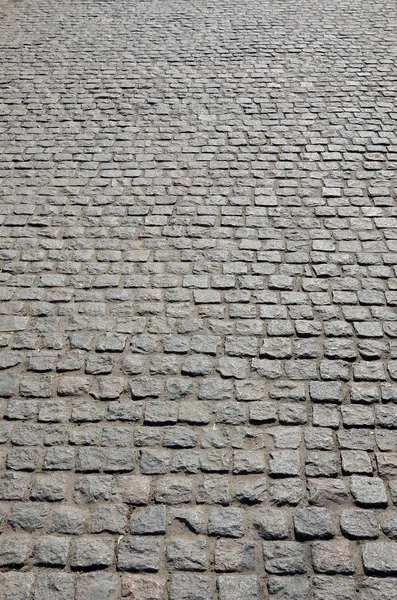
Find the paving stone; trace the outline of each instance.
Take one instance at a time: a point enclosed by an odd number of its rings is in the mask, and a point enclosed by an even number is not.
[[[342,462],[342,468],[345,474],[351,474],[355,473],[360,474],[372,474],[373,470],[371,460],[369,455],[367,452],[351,450],[341,452]]]
[[[390,575],[394,575],[397,571],[397,554],[395,544],[392,542],[369,542],[364,545],[363,552],[363,559],[364,569],[367,574]]]
[[[7,374],[0,377],[0,397],[5,398],[9,398],[15,395],[16,393],[19,379],[16,376]]]
[[[259,509],[254,515],[254,524],[259,533],[262,538],[267,540],[288,539],[289,535],[289,519],[286,511],[272,508],[267,508],[263,509]]]
[[[373,477],[373,478],[361,476],[357,476],[353,475],[351,479],[351,492],[356,503],[359,505],[368,507],[373,506],[378,507],[387,505],[388,500],[387,499],[386,489],[383,481],[379,478]]]
[[[150,576],[144,575],[123,575],[122,578],[121,591],[123,600],[138,600],[138,598],[144,600],[164,600],[166,596],[166,582],[164,578],[151,575]]]
[[[318,575],[313,578],[313,591],[315,600],[356,600],[357,597],[355,581],[353,577],[335,577],[323,575]]]
[[[219,596],[220,600],[224,600],[228,599],[233,600],[243,597],[249,600],[256,600],[260,599],[259,581],[257,576],[253,575],[240,576],[236,575],[223,575],[218,577],[217,588],[218,586]]]
[[[166,533],[166,513],[165,506],[158,506],[154,507],[142,508],[132,514],[130,522],[130,533],[137,535],[147,535],[152,534],[161,535]],[[122,532],[120,527],[120,533]]]
[[[160,543],[157,538],[140,537],[124,537],[120,542],[118,550],[118,558],[117,565],[119,570],[124,571],[158,571],[159,567],[160,553]]]
[[[167,568],[171,570],[194,571],[203,571],[207,569],[206,546],[206,542],[202,539],[194,539],[184,538],[170,538],[166,545],[166,560]]]
[[[127,504],[136,505],[144,505],[148,504],[151,490],[151,481],[149,477],[135,475],[124,475],[119,478],[120,491],[119,494],[122,501]],[[107,479],[105,485],[109,485]]]
[[[63,567],[65,566],[68,558],[69,546],[69,540],[54,536],[43,536],[35,543],[34,552],[35,563],[42,566]]]
[[[397,597],[397,592],[395,586],[395,577],[389,578],[385,577],[379,578],[368,576],[360,584],[360,600],[395,600]]]
[[[203,510],[200,508],[176,508],[171,511],[171,516],[172,520],[182,524],[186,526],[186,530],[195,533],[204,533],[205,531],[206,519]]]
[[[191,499],[192,491],[192,486],[190,481],[180,478],[175,477],[173,478],[166,478],[158,480],[155,489],[155,498],[156,502],[173,505],[174,504],[188,503]]]
[[[210,577],[205,575],[184,573],[176,573],[172,575],[169,596],[170,600],[212,600],[214,597]]]
[[[334,452],[320,451],[307,451],[306,466],[305,471],[307,476],[312,477],[334,477],[338,475],[340,467],[339,468],[338,454]]]
[[[342,511],[340,522],[341,529],[343,534],[348,537],[354,539],[377,538],[379,535],[379,525],[374,511],[359,509]]]
[[[293,450],[281,450],[279,451],[274,451],[270,453],[269,468],[269,474],[275,476],[298,476],[300,472],[301,464],[300,452]]]
[[[285,575],[302,574],[307,571],[309,558],[307,546],[302,546],[299,542],[283,541],[269,542],[263,542],[264,563],[265,571],[270,574]]]
[[[9,522],[14,529],[18,529],[20,528],[26,531],[31,532],[43,529],[47,521],[47,519],[50,513],[50,508],[47,504],[28,502],[26,503],[14,503],[11,508],[11,514],[9,520]]]
[[[299,504],[304,495],[304,490],[301,481],[296,479],[286,478],[283,480],[270,482],[269,489],[271,500],[274,504],[281,506],[286,505],[290,505],[294,506]]]
[[[72,600],[75,593],[75,581],[74,576],[68,573],[54,573],[46,574],[43,572],[38,575],[34,596],[34,600],[44,599],[45,600]]]
[[[312,539],[326,539],[334,536],[334,530],[331,515],[327,509],[321,508],[310,507],[297,509],[294,516],[294,528],[297,539],[305,540]]]
[[[383,531],[389,538],[393,539],[397,539],[397,515],[395,511],[390,513],[386,513],[381,520],[381,527]]]
[[[95,568],[101,568],[110,566],[113,562],[114,558],[114,542],[112,538],[107,538],[83,537],[74,541],[71,562],[71,567],[76,569]]]
[[[118,533],[120,534],[124,532],[127,521],[128,510],[126,506],[122,505],[104,505],[99,507],[90,514],[92,514],[88,529],[89,533],[100,533],[107,532],[115,534]]]
[[[5,572],[0,574],[0,596],[1,600],[30,600],[33,587],[37,576],[33,573],[24,573],[9,571],[11,572]]]
[[[23,566],[29,555],[31,550],[31,542],[28,536],[24,535],[4,535],[0,541],[0,563],[2,567],[19,567]]]
[[[100,573],[94,572],[81,575],[76,578],[76,600],[117,600],[120,596],[119,578],[115,574],[107,573]]]
[[[340,404],[343,399],[343,388],[341,383],[334,382],[330,383],[322,382],[314,382],[310,384],[310,396],[313,402],[320,402]]]
[[[225,537],[232,537],[236,538],[241,537],[244,533],[244,525],[241,511],[236,508],[221,508],[219,509],[215,509],[211,512],[208,523],[208,533],[211,535],[215,535]]]
[[[253,571],[255,568],[255,544],[251,541],[238,541],[225,539],[217,541],[215,549],[215,570],[223,572],[234,572]]]
[[[335,540],[313,542],[312,549],[313,568],[316,573],[333,574],[335,573],[347,575],[355,572],[355,566],[352,559],[351,546],[347,540],[339,539],[333,539]]]
[[[84,510],[74,507],[62,506],[53,511],[52,522],[50,530],[52,532],[62,534],[81,534],[85,532],[86,525],[88,520],[89,514],[88,510]]]
[[[270,598],[275,598],[283,600],[303,600],[309,597],[310,593],[310,586],[309,581],[304,577],[295,575],[291,577],[280,577],[270,576],[268,579],[268,585],[267,585]]]

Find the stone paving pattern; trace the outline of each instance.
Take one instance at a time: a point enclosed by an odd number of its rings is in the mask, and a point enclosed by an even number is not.
[[[1,0],[1,221],[0,410],[1,473],[0,600],[395,600],[397,596],[397,231],[396,227],[397,153],[397,12],[392,0],[128,0]]]

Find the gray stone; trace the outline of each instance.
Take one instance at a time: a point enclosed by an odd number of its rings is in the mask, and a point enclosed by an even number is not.
[[[192,488],[191,481],[185,479],[174,477],[159,479],[156,484],[155,495],[156,502],[167,504],[179,504],[189,502],[191,498]]]
[[[270,574],[279,575],[293,575],[306,573],[308,567],[309,555],[307,546],[303,546],[299,542],[287,541],[267,541],[263,543],[263,551],[265,571]]]
[[[355,501],[359,505],[368,507],[372,506],[377,507],[386,506],[388,501],[385,486],[382,480],[376,477],[371,478],[362,476],[354,475],[351,479],[351,492]]]
[[[32,542],[28,536],[18,534],[20,535],[3,535],[0,539],[0,566],[13,568],[22,567],[28,559],[31,549]]]
[[[364,545],[363,552],[363,561],[365,573],[373,575],[397,575],[397,549],[394,542],[369,542]]]
[[[124,537],[120,542],[118,550],[118,556],[117,565],[119,570],[124,571],[158,571],[160,564],[160,543],[157,538],[141,537]]]
[[[355,572],[355,566],[352,557],[350,542],[342,539],[333,539],[335,540],[313,542],[312,547],[312,552],[313,568],[316,573],[329,574],[341,574],[348,575]]]
[[[130,533],[137,535],[164,535],[166,532],[166,513],[165,506],[156,506],[154,507],[142,508],[133,513],[132,513],[130,521]]]
[[[271,502],[279,506],[290,505],[295,506],[300,502],[304,495],[304,491],[301,480],[287,478],[280,481],[272,481],[270,484],[269,490]]]
[[[397,512],[385,513],[381,521],[381,526],[384,533],[390,538],[396,540],[397,538]]]
[[[289,535],[289,520],[286,511],[272,508],[261,508],[254,514],[254,524],[260,535],[263,539],[267,540],[288,539]]]
[[[54,536],[42,536],[36,543],[34,547],[34,555],[35,563],[42,566],[64,567],[67,561],[69,549],[69,540]]]
[[[235,575],[223,575],[218,577],[217,585],[219,593],[219,600],[238,600],[243,597],[246,600],[259,600],[260,596],[259,581],[257,576],[253,575],[247,575],[243,576]]]
[[[73,542],[73,550],[71,560],[71,567],[75,569],[96,568],[103,568],[112,565],[114,558],[114,540],[111,538],[82,537]]]
[[[397,600],[397,590],[395,584],[395,577],[386,578],[384,577],[378,578],[369,576],[363,579],[363,580],[360,584],[360,600]]]
[[[377,538],[379,535],[379,527],[375,512],[367,509],[352,509],[341,512],[340,524],[342,533],[349,538],[356,539]]]
[[[313,591],[315,600],[356,600],[357,596],[356,591],[356,585],[354,577],[349,577],[347,576],[343,577],[320,575],[318,575],[313,578]]]
[[[32,591],[36,578],[36,574],[32,573],[11,572],[0,573],[0,600],[30,600]]]
[[[210,576],[200,574],[180,573],[176,573],[172,575],[169,596],[170,600],[213,600],[214,598]]]
[[[255,568],[255,544],[251,541],[240,541],[224,539],[216,541],[215,552],[215,570],[222,572],[236,572],[253,571]]]
[[[207,568],[206,545],[205,540],[199,538],[195,539],[179,537],[180,538],[170,538],[166,544],[166,562],[167,568],[171,570],[194,571],[203,571]]]
[[[286,477],[299,475],[301,466],[300,454],[299,451],[291,450],[280,450],[270,452],[269,469],[269,474],[273,476],[282,476]]]
[[[268,585],[269,597],[279,600],[307,600],[310,596],[310,583],[306,578],[298,575],[295,575],[291,577],[280,577],[270,576],[268,579]]]
[[[231,508],[223,508],[215,509],[211,512],[208,523],[208,534],[225,537],[233,537],[235,538],[242,537],[244,533],[244,527],[242,515],[239,509],[229,507]]]
[[[108,573],[102,573],[94,572],[78,576],[76,580],[76,600],[118,600],[120,597],[119,578],[116,574]]]
[[[34,600],[74,600],[75,588],[75,580],[74,576],[68,573],[48,573],[43,572],[38,575],[34,596]]]
[[[83,510],[75,507],[61,506],[54,511],[52,518],[52,524],[50,530],[52,532],[62,534],[72,534],[79,535],[85,532],[85,529],[89,514],[88,510]]]
[[[331,515],[327,509],[321,508],[310,507],[297,509],[294,516],[294,526],[297,539],[305,540],[314,539],[327,539],[333,537],[334,531]]]
[[[122,505],[104,505],[99,507],[91,513],[91,519],[88,528],[88,532],[93,533],[102,533],[106,532],[114,534],[120,534],[124,532],[127,522],[128,510],[126,506]]]
[[[28,502],[26,503],[16,503],[12,505],[11,515],[9,519],[10,525],[15,529],[21,528],[26,531],[31,532],[43,529],[47,521],[47,519],[50,513],[50,509],[48,505],[39,503]]]

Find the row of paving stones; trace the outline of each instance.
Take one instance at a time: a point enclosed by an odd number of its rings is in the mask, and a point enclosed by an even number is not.
[[[37,573],[33,571],[29,573],[13,572],[1,573],[0,578],[4,600],[119,600],[135,600],[139,598],[150,598],[150,600],[190,600],[194,598],[198,600],[253,600],[285,598],[299,600],[310,598],[317,600],[330,600],[336,597],[351,600],[395,599],[395,578],[364,577],[357,587],[353,576],[340,576],[315,575],[310,582],[304,577],[297,575],[291,577],[279,576],[270,576],[265,580],[255,575],[220,575],[215,580],[206,575],[191,573],[174,573],[168,581],[162,576],[125,574],[121,576],[112,573],[102,572],[74,575],[70,573],[46,572]]]
[[[270,500],[275,504],[296,506],[306,498],[304,487],[299,478],[284,477],[280,480],[269,480],[269,494],[266,493],[267,483],[263,476],[233,477],[230,483],[225,474],[194,476],[169,475],[157,476],[152,487],[152,477],[143,475],[120,475],[100,474],[74,475],[44,474],[33,476],[8,471],[2,475],[1,486],[1,496],[3,500],[12,501],[34,500],[51,502],[66,499],[73,499],[79,504],[108,501],[123,502],[140,505],[148,503],[151,498],[160,503],[175,505],[195,501],[199,504],[216,504],[227,505],[234,501],[244,504],[255,504]],[[381,478],[353,474],[351,481],[329,478],[308,478],[307,482],[309,499],[312,504],[322,506],[335,502],[339,504],[352,503],[352,497],[359,507],[384,507],[397,503],[396,488],[396,479],[391,480],[387,486]],[[387,489],[391,498],[390,503]],[[66,488],[66,481],[70,485]],[[351,496],[348,493],[350,487]]]
[[[340,381],[357,381],[380,382],[388,380],[388,372],[393,381],[397,381],[397,360],[388,361],[385,365],[380,361],[357,361],[352,367],[348,361],[323,359],[317,362],[316,358],[319,352],[319,344],[307,342],[297,342],[296,347],[304,358],[286,360],[252,359],[252,375],[269,379],[311,380]],[[10,375],[1,375],[2,397],[11,397],[20,392],[22,397],[50,398],[54,393],[54,381],[49,375],[45,376],[26,375],[21,377]],[[202,355],[193,355],[182,362],[181,371],[182,375],[196,377],[202,375],[198,392],[198,400],[211,399],[204,388],[211,384],[223,387],[224,392],[213,400],[225,399],[232,394],[233,383],[204,377],[214,375],[213,361]],[[60,376],[56,380],[56,392],[61,396],[79,395],[90,392],[104,399],[114,399],[102,394],[101,390],[95,390],[95,383],[99,381],[104,387],[107,381],[113,384],[115,398],[119,397],[126,386],[125,378],[100,378]],[[163,394],[164,383],[155,377],[145,376],[130,382],[131,391],[134,398],[157,397]],[[107,373],[112,371],[113,360],[106,354],[87,359],[86,373],[96,372]],[[230,340],[227,345],[245,348],[239,354],[247,355],[256,351],[250,343],[251,337],[245,338],[241,336]],[[37,365],[36,371],[48,371],[47,365],[55,362],[51,356],[42,355],[32,359],[33,365]],[[219,370],[232,374],[234,369],[239,369],[239,362],[219,359]],[[244,388],[255,383],[247,377],[245,381],[236,383],[236,399],[245,401]],[[171,373],[178,375],[177,360],[162,359],[163,365],[158,364],[157,370],[167,371],[169,364]],[[70,358],[77,370],[83,361],[76,362],[73,354]],[[244,376],[244,361],[242,362],[239,378]],[[183,344],[184,339],[173,339],[174,344]],[[280,350],[279,354],[288,354],[288,343],[285,350]]]
[[[71,542],[67,537],[43,536],[33,541],[25,535],[1,537],[1,567],[18,568],[28,564],[56,568],[67,566],[73,570],[104,569],[115,565],[119,571],[146,572],[156,572],[160,570],[163,557],[168,571],[207,571],[211,563],[216,572],[229,572],[262,571],[259,553],[263,553],[264,572],[276,575],[305,574],[312,566],[315,573],[350,575],[355,573],[357,561],[354,556],[359,547],[354,543],[337,538],[331,541],[318,541],[303,545],[293,541],[269,541],[260,545],[251,540],[238,541],[219,540],[213,544],[200,536],[190,537],[169,537],[164,548],[162,539],[154,535],[149,537],[135,536],[120,536],[117,540],[104,536],[83,536]],[[396,545],[392,542],[366,542],[361,549],[365,574],[395,575],[397,571]],[[211,525],[215,536],[228,536],[235,516],[227,515],[227,528],[224,518],[229,509],[220,509]],[[305,533],[309,528],[313,531],[315,527],[308,527],[308,518],[304,524]],[[237,523],[232,534],[234,538],[239,532]],[[319,514],[316,521],[311,517],[312,522],[318,526]],[[327,527],[319,527],[323,533]]]
[[[309,449],[304,457],[301,449],[288,449],[298,447],[293,439],[289,445],[281,441],[282,450],[235,450],[221,449],[168,451],[158,447],[136,451],[130,448],[102,448],[114,443],[113,436],[119,436],[120,442],[115,444],[129,446],[130,435],[128,429],[113,427],[104,428],[100,439],[101,432],[95,427],[81,427],[76,430],[77,442],[72,437],[71,443],[80,443],[85,446],[77,450],[73,447],[57,445],[43,450],[31,447],[40,444],[40,429],[27,426],[16,432],[15,440],[18,447],[2,450],[4,467],[12,471],[75,471],[79,473],[101,472],[106,473],[132,472],[140,467],[140,472],[145,475],[162,475],[166,473],[184,474],[209,473],[223,473],[236,475],[267,474],[271,477],[298,477],[304,474],[308,477],[335,477],[354,474],[371,475],[378,473],[384,480],[390,480],[390,487],[393,498],[395,493],[396,461],[397,454],[393,452],[380,452],[375,454],[375,461],[369,452],[364,450],[342,450],[341,455],[323,448],[331,447],[332,435],[320,430],[308,431],[307,438],[321,436],[319,442],[308,442],[306,447],[320,446],[320,450]],[[44,440],[48,445],[61,443],[65,428],[44,430],[46,436]],[[353,436],[353,444],[362,446],[368,436],[365,431],[361,437]],[[386,487],[382,481],[383,499],[379,504],[387,504]],[[274,431],[275,434],[295,436],[295,432]],[[244,430],[244,434],[252,438],[256,437],[256,432]],[[395,435],[386,439],[395,446],[396,440]],[[26,446],[20,446],[22,432]],[[225,446],[226,436],[221,442]],[[91,448],[84,447],[91,443]],[[237,445],[242,443],[237,439]]]
[[[216,401],[233,399],[249,402],[263,399],[267,397],[297,401],[305,401],[306,397],[315,403],[341,404],[351,390],[352,402],[361,403],[377,402],[381,399],[386,402],[395,400],[397,385],[387,381],[381,361],[360,361],[354,365],[355,381],[380,383],[380,386],[362,386],[358,385],[344,386],[337,376],[339,371],[346,377],[348,371],[343,363],[332,361],[321,361],[320,365],[325,381],[318,381],[316,362],[310,359],[290,360],[285,362],[288,379],[281,370],[281,361],[266,359],[253,360],[257,378],[246,378],[242,381],[235,381],[230,377],[209,376],[207,357],[200,355],[192,355],[188,362],[191,366],[189,374],[184,377],[142,375],[130,381],[124,376],[97,377],[84,375],[61,375],[54,377],[48,374],[40,375],[20,375],[16,373],[1,374],[1,398],[9,398],[19,395],[23,398],[51,398],[56,395],[72,397],[90,394],[102,400],[117,400],[129,386],[131,395],[134,400],[163,397],[167,400],[178,400],[192,395],[199,401]],[[131,370],[140,369],[140,359],[126,357],[125,362]],[[238,367],[240,363],[226,360],[220,362],[229,372]],[[391,361],[388,366],[393,372],[393,380],[396,361]],[[159,359],[158,370],[167,371],[167,358],[163,369]],[[95,361],[104,363],[103,354]],[[311,381],[308,392],[305,386],[307,380]],[[200,379],[188,379],[201,375]],[[274,378],[278,383],[270,382]],[[242,347],[245,340],[241,338]],[[172,396],[174,386],[176,390]]]
[[[188,506],[173,508],[163,504],[137,509],[138,501],[133,506],[119,503],[107,504],[101,503],[97,506],[79,506],[63,504],[59,507],[39,502],[29,502],[21,503],[13,502],[8,512],[4,506],[1,514],[3,526],[7,524],[11,526],[2,538],[12,537],[11,529],[21,532],[74,535],[110,533],[110,534],[161,535],[178,533],[182,524],[189,531],[199,535],[221,536],[235,538],[251,535],[256,539],[262,538],[266,540],[286,540],[295,538],[299,541],[333,538],[341,533],[351,540],[361,540],[383,538],[397,539],[397,515],[395,511],[380,511],[357,508],[342,509],[339,505],[332,513],[325,507],[312,506],[290,510],[275,508],[240,509],[232,506],[214,507],[201,506],[192,508]],[[73,540],[66,538],[64,548],[68,548],[70,542],[77,547],[83,543],[82,539]],[[47,563],[56,566],[67,564],[67,551],[61,562]],[[341,489],[334,489],[334,497],[341,503]],[[62,543],[62,538],[47,536],[49,541]],[[5,564],[14,565],[12,561],[7,562],[3,556]],[[101,541],[91,536],[91,541]]]

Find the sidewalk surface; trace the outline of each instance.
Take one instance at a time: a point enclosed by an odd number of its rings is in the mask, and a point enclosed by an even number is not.
[[[0,295],[0,600],[397,600],[397,4],[387,0],[0,0],[0,112],[1,116]]]

